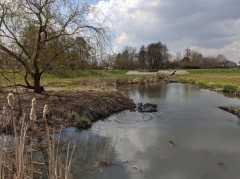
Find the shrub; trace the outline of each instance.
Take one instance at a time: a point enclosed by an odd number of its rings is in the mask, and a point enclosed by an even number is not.
[[[75,123],[76,127],[81,128],[86,128],[90,127],[92,123],[87,117],[83,116],[76,116],[75,119]]]
[[[201,80],[200,80],[195,83],[201,88],[208,88],[208,84],[205,82]]]
[[[224,84],[223,91],[223,92],[228,93],[235,93],[236,92],[238,88],[236,86],[228,84],[226,84],[225,86]]]

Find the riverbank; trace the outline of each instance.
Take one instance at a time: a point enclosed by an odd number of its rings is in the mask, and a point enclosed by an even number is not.
[[[31,108],[31,100],[35,97],[37,103],[36,114],[37,118],[36,122],[37,126],[36,128],[38,132],[45,131],[45,120],[43,120],[43,108],[46,103],[49,107],[49,115],[47,121],[49,127],[59,129],[62,127],[76,127],[83,128],[88,127],[95,121],[109,116],[113,114],[127,109],[131,109],[135,107],[135,105],[131,99],[121,93],[117,91],[90,90],[76,92],[68,91],[54,92],[41,94],[37,94],[30,92],[25,92],[19,93],[21,107],[26,115],[26,120],[29,120],[29,116]],[[1,105],[7,107],[5,114],[13,117],[18,115],[20,107],[18,103],[18,98],[17,94],[14,94],[16,99],[14,107],[12,110],[7,104],[7,93],[1,93],[0,97]],[[11,125],[9,120],[9,124],[2,124],[2,127]],[[1,115],[1,121],[5,121],[3,115]]]
[[[172,79],[170,79],[174,82],[187,83],[195,85],[201,88],[204,88],[223,93],[232,96],[239,97],[240,95],[240,69],[192,69],[190,70],[186,70],[190,73],[187,75],[177,75]],[[218,107],[221,109],[231,113],[239,117],[240,117],[240,107],[226,106],[222,106],[224,107]]]
[[[144,84],[164,81],[166,75],[160,74],[144,76],[139,77],[135,75],[126,76],[120,72],[107,72],[110,74],[99,77],[99,73],[87,77],[79,78],[79,74],[75,76],[72,71],[66,78],[62,77],[55,81],[58,78],[44,78],[43,83],[45,90],[42,94],[36,94],[31,90],[27,90],[17,87],[7,87],[8,83],[1,83],[0,94],[0,105],[2,109],[0,113],[0,129],[2,137],[9,136],[3,134],[10,134],[11,141],[18,145],[11,147],[5,146],[4,137],[1,141],[2,151],[7,149],[8,152],[1,153],[0,157],[5,159],[2,163],[4,167],[1,166],[11,179],[15,174],[15,168],[13,161],[22,166],[23,170],[18,170],[16,175],[33,176],[33,171],[40,171],[36,174],[44,177],[48,167],[46,163],[40,159],[37,164],[34,159],[34,166],[35,170],[33,170],[33,160],[32,156],[36,153],[42,152],[41,148],[48,147],[48,155],[47,159],[49,167],[49,173],[53,171],[65,172],[65,176],[72,173],[70,169],[71,162],[71,158],[65,162],[58,155],[58,151],[67,149],[67,155],[74,151],[75,146],[69,150],[69,146],[63,145],[62,141],[58,140],[55,135],[57,133],[61,135],[60,129],[70,127],[85,128],[90,127],[94,121],[105,118],[113,114],[129,109],[136,108],[133,100],[118,91],[118,87],[128,84]],[[33,98],[36,98],[36,121],[30,121],[30,114]],[[10,92],[14,94],[15,98],[15,103],[13,108],[9,107],[7,101],[7,96]],[[43,119],[43,108],[47,103],[49,111],[47,116],[47,120]],[[23,157],[19,159],[18,155],[9,155],[13,152]],[[111,76],[110,73],[118,73],[120,74]],[[38,165],[45,165],[45,170]],[[64,167],[61,162],[67,163]],[[25,170],[25,168],[30,168],[30,170]],[[93,73],[89,71],[87,74]],[[18,113],[22,110],[22,114]],[[57,158],[56,163],[54,157]],[[14,142],[12,139],[14,136]]]
[[[31,108],[31,100],[36,97],[37,105],[36,114],[37,118],[36,123],[36,128],[39,135],[39,131],[45,131],[45,120],[43,120],[43,108],[46,103],[49,107],[50,113],[47,122],[49,126],[58,129],[62,127],[71,127],[86,128],[90,126],[94,121],[105,118],[115,113],[121,112],[121,111],[134,108],[135,106],[132,100],[117,90],[121,85],[138,84],[143,84],[161,82],[166,79],[166,75],[162,74],[154,74],[156,75],[138,76],[133,76],[121,78],[109,78],[100,80],[92,77],[91,80],[83,85],[79,85],[75,84],[70,86],[65,85],[61,87],[60,86],[48,85],[44,86],[46,91],[41,94],[36,94],[31,91],[29,91],[19,88],[16,92],[16,89],[4,88],[1,93],[0,98],[0,106],[7,106],[7,113],[18,118],[20,109],[23,109],[28,121]],[[9,91],[13,91],[16,99],[14,110],[8,107],[6,98]],[[10,122],[1,126],[11,126]]]
[[[175,82],[176,82],[193,84],[198,86],[201,88],[205,88],[216,91],[236,96],[240,96],[240,69],[193,69],[189,70],[186,70],[190,73],[187,75],[177,75],[171,80]]]
[[[94,90],[96,89],[107,90],[111,90],[115,89],[119,86],[127,84],[140,84],[156,82],[165,78],[166,74],[143,74],[145,75],[133,74],[129,75],[127,70],[52,70],[43,74],[41,80],[41,84],[47,92],[63,90],[70,91],[88,90],[90,89]],[[24,75],[26,74],[22,71],[11,73],[8,71],[1,71],[6,77],[17,84],[25,84],[24,79]],[[4,88],[4,87],[13,86],[14,84],[9,83],[9,81],[3,78],[0,78],[0,86]],[[31,82],[31,79],[28,80]]]
[[[218,107],[221,109],[231,113],[239,117],[240,119],[240,107],[232,106],[221,106],[223,107]]]

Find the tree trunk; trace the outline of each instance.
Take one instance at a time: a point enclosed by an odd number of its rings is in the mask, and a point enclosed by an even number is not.
[[[41,93],[41,88],[40,84],[41,74],[39,73],[35,73],[34,76],[34,92],[37,93]]]

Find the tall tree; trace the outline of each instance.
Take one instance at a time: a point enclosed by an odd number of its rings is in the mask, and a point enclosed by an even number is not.
[[[191,50],[192,49],[188,48],[186,49],[185,50],[185,57],[189,58],[190,60]]]
[[[59,56],[67,52],[68,50],[76,45],[77,41],[68,39],[73,39],[80,36],[83,39],[94,49],[97,47],[103,47],[109,37],[109,32],[104,20],[104,16],[97,10],[92,7],[89,1],[77,0],[70,1],[62,0],[7,0],[0,3],[0,50],[6,53],[20,63],[24,68],[26,72],[25,79],[26,87],[30,88],[34,88],[34,92],[41,92],[40,80],[43,73],[48,69],[51,64],[57,60]],[[31,76],[33,80],[33,84],[30,84],[27,79],[27,75]]]
[[[162,54],[163,59],[162,66],[164,68],[168,68],[169,64],[170,53],[169,55],[168,51],[168,48],[166,44],[163,45]]]
[[[199,67],[203,66],[203,55],[200,53],[196,51],[193,51],[192,49],[190,56],[191,62],[191,66],[194,67]]]
[[[142,45],[140,49],[138,54],[139,64],[141,69],[145,69],[146,67],[146,60],[147,54],[146,49],[144,45]]]
[[[134,69],[136,66],[136,58],[137,54],[136,53],[136,49],[130,46],[126,46],[120,54],[119,52],[116,56],[115,65],[117,68],[124,69]]]
[[[156,43],[152,43],[147,46],[147,54],[148,68],[155,69],[165,68],[164,67],[165,65],[168,61],[168,50],[167,46],[161,43],[162,42],[158,42]]]

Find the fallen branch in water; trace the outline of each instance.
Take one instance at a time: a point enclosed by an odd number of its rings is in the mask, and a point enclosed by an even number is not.
[[[137,167],[138,166],[131,166],[132,168],[138,170],[143,176],[147,177],[147,176],[142,169]]]

